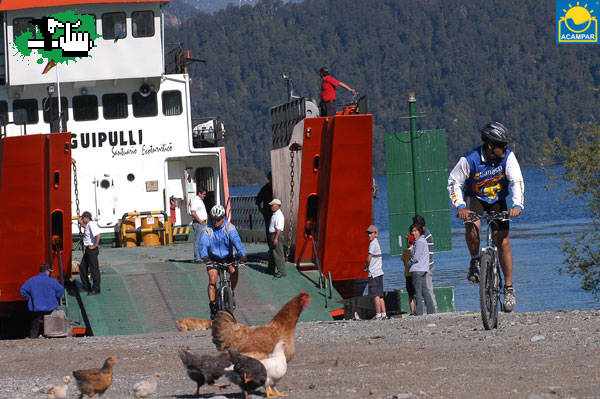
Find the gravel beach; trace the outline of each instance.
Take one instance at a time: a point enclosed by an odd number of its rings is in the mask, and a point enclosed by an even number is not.
[[[293,398],[528,398],[600,398],[600,311],[580,311],[500,314],[500,328],[495,331],[484,331],[478,312],[462,312],[375,321],[342,321],[299,323],[296,330],[296,354],[288,366],[288,372],[277,388]],[[42,388],[50,384],[56,384],[75,369],[99,367],[107,357],[114,356],[118,359],[112,385],[104,395],[105,399],[132,398],[131,388],[135,382],[156,372],[163,374],[156,398],[194,398],[195,383],[188,378],[177,355],[177,348],[190,346],[194,352],[215,353],[209,331],[124,336],[0,341],[0,399],[43,398]],[[243,398],[237,386],[231,385],[223,389],[203,385],[200,391],[200,398]],[[68,398],[78,398],[78,390],[71,382]],[[264,390],[254,393],[253,398],[264,397]]]

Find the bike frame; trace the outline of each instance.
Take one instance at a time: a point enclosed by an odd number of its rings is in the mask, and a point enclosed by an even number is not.
[[[229,269],[230,266],[238,267],[237,262],[214,262],[218,272],[219,280],[217,286],[216,296],[218,310],[227,310],[232,312],[235,308],[235,303],[233,299],[233,293]]]

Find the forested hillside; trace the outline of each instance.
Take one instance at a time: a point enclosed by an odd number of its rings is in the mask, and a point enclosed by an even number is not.
[[[229,7],[213,15],[200,13],[178,26],[167,29],[167,42],[183,42],[196,57],[207,60],[206,64],[191,65],[193,110],[198,115],[219,115],[224,119],[228,132],[226,142],[232,185],[262,182],[269,163],[270,135],[269,107],[286,100],[285,82],[281,77],[282,72],[290,72],[297,94],[317,98],[320,81],[317,70],[324,65],[331,67],[332,75],[369,96],[369,109],[374,115],[374,152],[375,172],[380,175],[384,170],[383,135],[387,132],[408,130],[406,97],[410,91],[416,92],[418,110],[427,112],[418,122],[420,128],[445,128],[448,135],[448,162],[452,165],[458,156],[478,142],[478,129],[490,119],[502,120],[513,132],[516,139],[514,146],[522,164],[538,163],[540,145],[554,137],[561,137],[568,142],[575,134],[574,123],[592,120],[598,104],[600,72],[600,47],[596,45],[555,44],[555,2],[497,0],[492,2],[431,0],[423,1],[393,0],[308,0],[298,3],[265,0],[255,6]],[[350,95],[340,87],[337,102],[349,102]]]

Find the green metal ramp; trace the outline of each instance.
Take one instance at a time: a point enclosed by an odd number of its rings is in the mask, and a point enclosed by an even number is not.
[[[209,319],[207,292],[208,277],[204,265],[191,262],[193,258],[191,245],[183,243],[168,247],[108,248],[100,251],[101,295],[88,296],[83,292],[79,297],[73,291],[67,300],[67,314],[78,326],[84,326],[86,316],[93,335],[99,336],[176,331],[175,320],[188,317]],[[257,260],[240,269],[240,277],[235,293],[237,307],[235,315],[239,322],[250,325],[266,324],[286,302],[304,289],[313,299],[300,316],[300,321],[331,320],[330,311],[343,308],[342,299],[336,291],[320,290],[314,282],[318,279],[316,272],[301,273],[291,264],[286,265],[288,274],[285,278],[276,279],[265,273],[267,265]],[[261,246],[249,245],[249,259],[256,259],[255,253],[265,249]],[[76,275],[73,280],[77,284],[79,279]],[[75,259],[81,253],[74,253]]]

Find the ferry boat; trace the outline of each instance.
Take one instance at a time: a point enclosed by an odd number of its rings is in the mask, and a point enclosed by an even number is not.
[[[22,311],[24,304],[18,289],[26,279],[38,273],[40,263],[49,262],[55,266],[54,277],[67,282],[71,274],[71,236],[80,232],[75,216],[89,210],[103,233],[116,237],[121,228],[119,221],[129,215],[130,228],[141,226],[145,214],[159,215],[156,227],[174,216],[178,224],[187,225],[192,221],[187,208],[199,184],[207,190],[205,204],[208,210],[215,203],[227,204],[228,194],[226,157],[223,145],[224,125],[218,118],[192,118],[189,79],[186,66],[190,59],[180,44],[169,49],[165,41],[162,7],[167,1],[108,0],[3,0],[0,4],[0,239],[3,258],[0,262],[0,316]],[[93,42],[86,51],[68,52],[66,33],[70,30],[72,39],[88,38]],[[93,29],[82,24],[91,17]],[[170,198],[177,199],[173,210],[170,205]],[[53,33],[50,39],[43,34]]]

